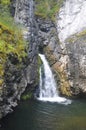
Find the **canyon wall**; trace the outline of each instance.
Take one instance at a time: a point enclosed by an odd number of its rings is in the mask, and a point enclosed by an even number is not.
[[[57,5],[59,6],[59,10],[54,16],[54,20],[51,19],[47,17],[48,18],[43,18],[43,12],[40,14],[36,13],[36,16],[39,29],[38,34],[40,48],[44,47],[44,52],[50,64],[55,75],[56,80],[57,82],[57,86],[62,94],[66,95],[67,96],[74,96],[85,95],[86,93],[86,80],[85,82],[86,76],[86,53],[85,55],[86,47],[86,21],[85,17],[86,13],[86,2],[85,0],[81,1],[77,0],[68,0],[64,1],[60,4],[59,0],[57,0]]]

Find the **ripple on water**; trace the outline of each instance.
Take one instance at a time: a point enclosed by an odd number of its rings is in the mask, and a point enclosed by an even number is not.
[[[86,104],[84,100],[78,101],[77,100],[72,102],[73,103],[69,105],[65,105],[56,103],[47,102],[35,101],[30,100],[25,102],[20,103],[18,107],[16,108],[14,112],[3,119],[1,125],[2,123],[2,128],[0,128],[0,130],[86,130]]]

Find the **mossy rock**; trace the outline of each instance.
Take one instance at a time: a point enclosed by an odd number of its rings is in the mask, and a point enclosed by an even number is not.
[[[17,62],[18,60],[18,64],[21,64],[26,56],[27,56],[26,47],[27,44],[26,43],[24,39],[23,38],[22,30],[19,26],[14,23],[13,19],[9,13],[8,12],[9,8],[7,11],[7,13],[1,12],[3,13],[1,14],[0,15],[0,85],[2,85],[4,81],[5,77],[4,78],[5,73],[6,63],[8,61],[10,54],[14,60],[16,56],[17,61],[16,59]],[[9,0],[7,2],[4,0],[2,1],[5,2],[6,2],[7,5]],[[4,5],[3,8],[5,8]],[[6,7],[5,12],[6,12],[6,8],[7,9]],[[4,4],[6,4],[4,3],[2,3]]]
[[[86,30],[83,30],[83,31],[76,33],[68,38],[67,38],[65,42],[69,43],[73,43],[79,41],[77,40],[83,39],[83,41],[86,37]]]
[[[59,89],[61,94],[62,92],[62,94],[67,96],[71,96],[71,91],[69,81],[67,79],[67,75],[64,71],[64,68],[60,66],[62,65],[59,64],[59,62],[56,62],[52,67],[57,75],[58,75],[60,82],[60,86]]]
[[[0,85],[1,87],[4,81],[3,79],[0,79]]]

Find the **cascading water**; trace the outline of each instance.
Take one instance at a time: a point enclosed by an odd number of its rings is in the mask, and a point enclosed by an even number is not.
[[[60,97],[58,94],[58,92],[56,88],[56,84],[54,78],[54,77],[47,61],[44,55],[40,54],[39,55],[43,63],[43,74],[42,71],[42,66],[40,69],[40,81],[39,88],[40,90],[38,100],[44,101],[55,102],[61,103],[64,104],[70,104],[71,102],[72,101],[65,99],[67,98]]]

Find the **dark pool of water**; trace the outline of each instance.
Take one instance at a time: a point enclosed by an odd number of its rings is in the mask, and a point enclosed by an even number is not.
[[[38,101],[30,100],[29,101],[25,101],[20,103],[18,107],[15,108],[14,112],[10,114],[3,119],[1,123],[2,127],[1,126],[0,130],[86,130],[86,104],[85,100],[77,100],[72,102],[72,104],[67,106],[55,103],[51,103],[47,102],[46,103]]]

